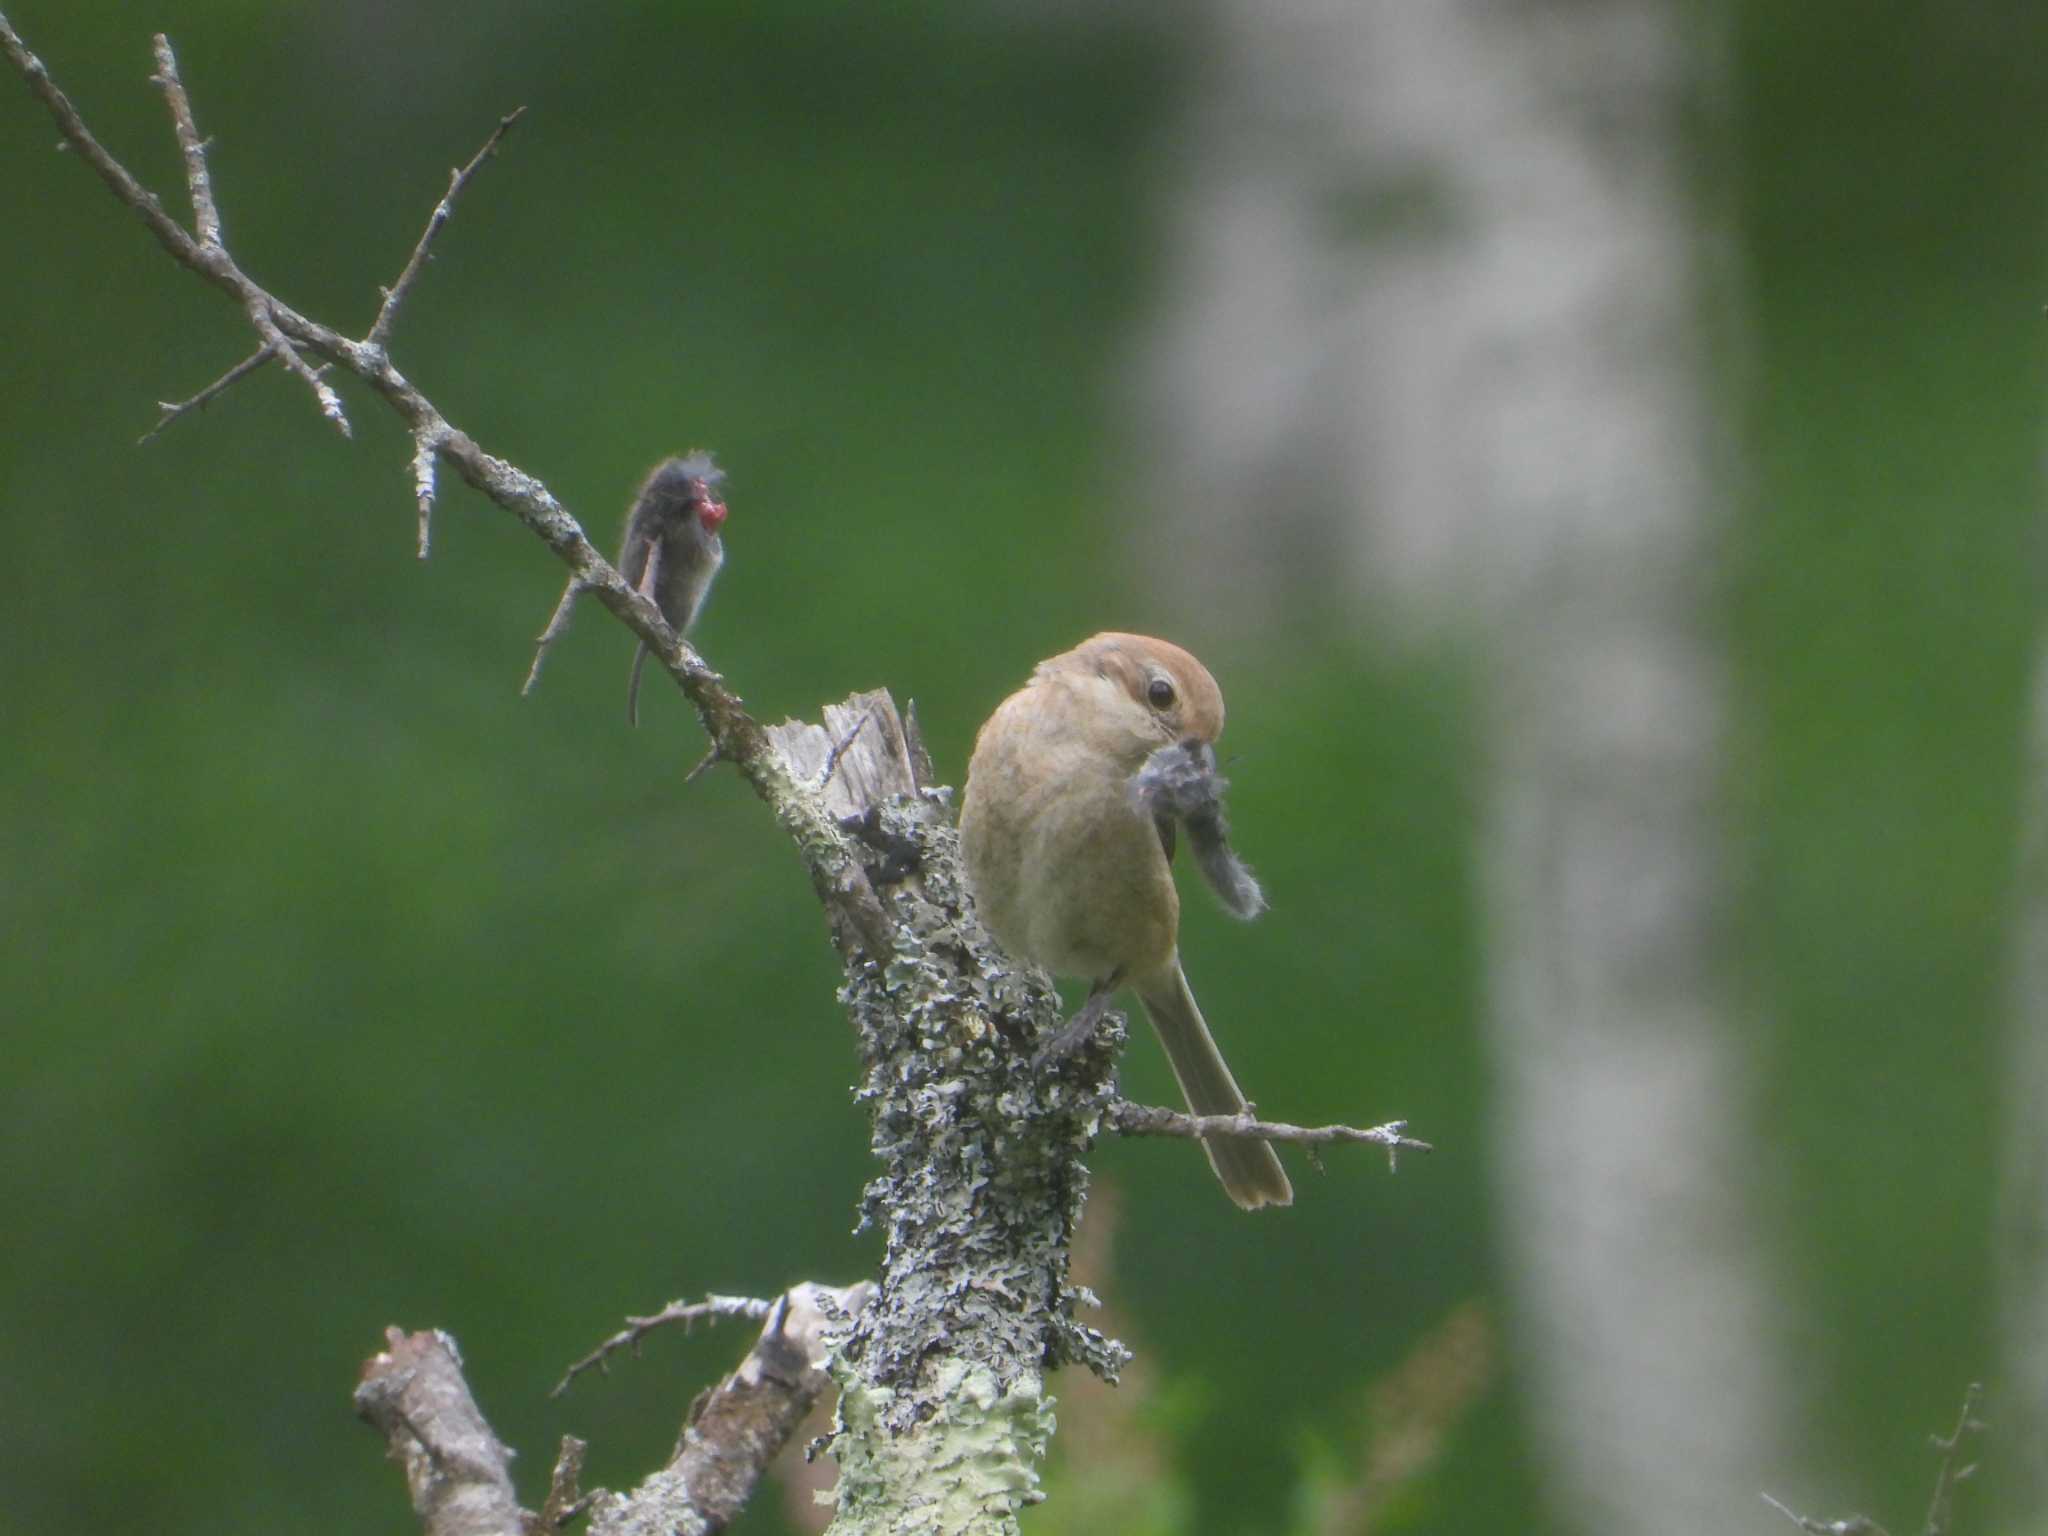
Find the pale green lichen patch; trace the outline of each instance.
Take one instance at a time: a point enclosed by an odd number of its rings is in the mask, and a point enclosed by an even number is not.
[[[925,1421],[906,1431],[890,1431],[900,1393],[849,1380],[839,1408],[846,1431],[835,1440],[841,1463],[838,1508],[832,1536],[877,1536],[916,1533],[950,1536],[1015,1536],[1019,1509],[1042,1498],[1037,1471],[1053,1430],[1052,1404],[1035,1372],[1003,1385],[985,1365],[955,1357],[929,1362],[918,1398],[936,1406]]]

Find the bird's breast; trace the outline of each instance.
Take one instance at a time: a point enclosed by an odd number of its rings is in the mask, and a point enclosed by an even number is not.
[[[1174,950],[1179,905],[1157,830],[1129,795],[1128,774],[1119,761],[1037,709],[1028,689],[1002,705],[981,736],[970,770],[961,824],[964,856],[981,915],[1006,951],[1060,974],[1098,980],[1121,968],[1133,974],[1155,970]]]

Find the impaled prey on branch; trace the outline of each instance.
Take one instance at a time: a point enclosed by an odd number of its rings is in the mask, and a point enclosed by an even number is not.
[[[627,517],[618,568],[626,581],[654,602],[679,636],[688,632],[725,557],[719,531],[729,512],[716,490],[725,477],[708,453],[694,452],[688,456],[668,458],[656,466],[645,480]],[[628,720],[637,726],[637,698],[647,647],[644,641],[637,647],[629,678]]]

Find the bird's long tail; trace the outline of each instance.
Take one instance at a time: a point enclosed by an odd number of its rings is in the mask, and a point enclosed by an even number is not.
[[[1171,968],[1137,985],[1138,995],[1165,1049],[1191,1112],[1197,1115],[1235,1115],[1247,1105],[1200,1012],[1178,961]],[[1292,1186],[1270,1142],[1240,1137],[1220,1137],[1202,1142],[1215,1173],[1234,1202],[1246,1210],[1292,1203]]]

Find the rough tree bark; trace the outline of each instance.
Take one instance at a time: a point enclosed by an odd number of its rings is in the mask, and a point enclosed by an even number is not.
[[[865,1190],[864,1219],[881,1230],[885,1254],[874,1282],[844,1289],[803,1285],[766,1304],[764,1333],[738,1371],[698,1406],[668,1464],[628,1495],[576,1489],[581,1447],[565,1444],[546,1505],[531,1515],[518,1507],[501,1446],[469,1393],[452,1339],[394,1329],[365,1367],[356,1402],[404,1464],[417,1511],[432,1536],[547,1531],[588,1510],[599,1533],[720,1530],[829,1374],[840,1390],[839,1422],[829,1444],[841,1467],[834,1532],[1014,1533],[1019,1509],[1039,1499],[1036,1468],[1052,1429],[1046,1373],[1075,1362],[1113,1379],[1126,1351],[1074,1317],[1085,1297],[1068,1283],[1069,1246],[1086,1191],[1083,1154],[1098,1131],[1411,1145],[1397,1124],[1365,1130],[1209,1123],[1116,1100],[1111,1067],[1124,1030],[1114,1014],[1093,1040],[1047,1070],[1033,1065],[1034,1048],[1063,1022],[1048,979],[1007,962],[975,921],[960,871],[947,791],[930,784],[922,748],[884,692],[826,708],[824,725],[763,727],[645,596],[628,585],[545,486],[455,427],[393,363],[388,348],[401,310],[460,194],[519,116],[514,112],[460,171],[362,339],[352,338],[292,309],[242,272],[225,243],[201,134],[167,39],[156,38],[157,73],[183,156],[194,226],[188,231],[97,140],[3,15],[0,48],[51,112],[65,139],[176,260],[233,298],[258,336],[255,353],[191,399],[165,407],[158,431],[274,360],[306,385],[324,418],[348,434],[347,407],[326,376],[332,369],[360,380],[402,417],[413,437],[419,552],[425,554],[442,463],[536,533],[570,570],[568,588],[543,634],[530,679],[586,594],[638,634],[697,708],[717,759],[733,764],[777,819],[807,869],[845,972],[841,998],[855,1027],[861,1085],[882,1170]]]

